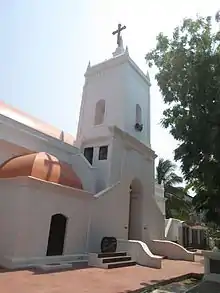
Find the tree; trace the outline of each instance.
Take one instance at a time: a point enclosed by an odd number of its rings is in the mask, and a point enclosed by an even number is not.
[[[161,33],[157,37],[157,41],[156,48],[146,55],[146,59],[150,66],[155,65],[158,71],[155,76],[165,103],[169,107],[163,112],[162,125],[166,128],[168,128],[173,137],[178,141],[178,146],[175,151],[175,159],[180,161],[182,173],[186,181],[193,185],[196,195],[193,201],[197,211],[203,210],[206,215],[207,220],[220,224],[219,209],[220,211],[220,51],[219,34],[213,31],[211,23],[211,17],[204,18],[198,16],[195,20],[189,19],[185,19],[180,27],[176,27],[171,38],[169,38]]]
[[[164,184],[164,186],[172,186],[183,182],[183,181],[182,177],[178,176],[175,172],[176,168],[176,165],[174,164],[169,160],[163,160],[165,159],[160,158],[158,164],[156,168],[156,177],[158,184]]]
[[[174,218],[178,218],[182,220],[188,220],[190,212],[190,207],[189,203],[185,199],[186,192],[183,187],[176,186],[184,181],[183,179],[175,173],[176,165],[169,160],[165,160],[160,157],[158,164],[156,168],[156,179],[158,184],[164,184],[164,195],[166,199],[166,217],[169,218],[173,217]]]

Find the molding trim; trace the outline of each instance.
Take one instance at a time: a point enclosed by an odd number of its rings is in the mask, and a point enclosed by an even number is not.
[[[84,76],[87,78],[87,77],[91,76],[100,72],[120,65],[124,63],[128,62],[131,66],[146,83],[150,86],[151,86],[150,80],[148,76],[146,76],[143,72],[127,53],[126,52],[117,56],[104,61],[88,68]]]

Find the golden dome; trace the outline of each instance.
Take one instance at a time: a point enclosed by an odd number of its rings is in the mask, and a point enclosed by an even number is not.
[[[83,189],[81,181],[72,168],[69,164],[60,161],[55,157],[49,154],[44,152],[35,153],[24,155],[19,156],[11,158],[3,163],[0,167],[0,178],[9,178],[25,176],[29,176],[46,181],[66,186],[72,187],[78,189]]]

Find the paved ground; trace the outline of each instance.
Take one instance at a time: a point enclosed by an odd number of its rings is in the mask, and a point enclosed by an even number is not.
[[[203,273],[202,257],[196,256],[196,262],[175,261],[169,260],[163,260],[163,269],[154,269],[138,266],[108,270],[93,268],[85,268],[62,272],[43,274],[37,274],[31,271],[25,270],[21,271],[9,272],[0,271],[0,292],[5,293],[85,293],[131,293],[149,284],[157,283],[162,280],[169,279],[184,274],[193,272],[196,273]]]

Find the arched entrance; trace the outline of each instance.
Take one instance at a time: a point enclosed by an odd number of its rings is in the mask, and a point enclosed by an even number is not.
[[[130,187],[130,197],[129,216],[128,237],[128,239],[133,240],[142,240],[142,205],[143,193],[142,195],[143,189],[141,183],[138,179],[134,179],[131,184]]]
[[[47,256],[63,255],[64,242],[65,238],[66,226],[67,219],[64,215],[60,214],[54,214],[51,218],[50,228],[48,242],[47,252]]]

